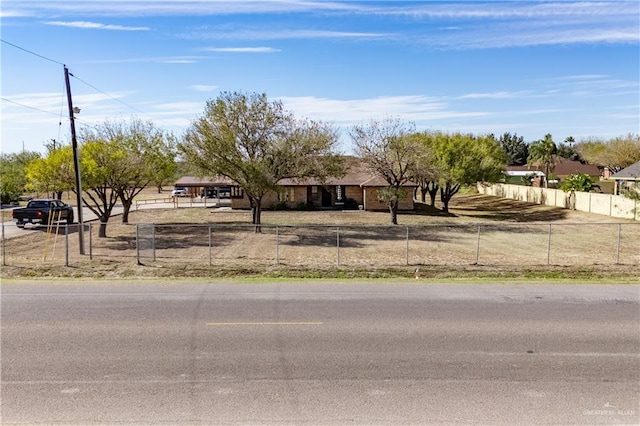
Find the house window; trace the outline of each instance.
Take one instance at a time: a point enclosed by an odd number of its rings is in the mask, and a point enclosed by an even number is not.
[[[278,195],[279,201],[284,202],[291,202],[295,201],[295,188],[293,187],[284,187],[283,190],[278,193]]]
[[[316,185],[312,186],[311,187],[311,200],[315,202],[317,202],[319,201],[318,190],[318,186],[314,186]]]
[[[243,191],[241,187],[237,186],[234,186],[230,187],[230,197],[233,198],[243,198]]]
[[[336,201],[339,202],[344,202],[345,200],[345,186],[341,186],[340,185],[336,186]]]

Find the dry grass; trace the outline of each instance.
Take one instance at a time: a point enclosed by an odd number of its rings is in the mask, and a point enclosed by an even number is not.
[[[342,211],[301,212],[264,211],[262,232],[256,233],[250,224],[251,212],[222,209],[188,208],[137,211],[131,213],[129,225],[120,224],[119,217],[113,217],[107,228],[108,239],[97,239],[97,226],[92,227],[91,256],[79,256],[77,233],[69,234],[69,266],[65,267],[65,236],[49,236],[43,231],[8,240],[3,277],[24,276],[122,277],[172,277],[244,275],[326,276],[413,276],[417,267],[422,277],[481,276],[525,277],[530,276],[556,276],[592,279],[602,276],[622,280],[637,280],[640,261],[640,223],[601,216],[479,195],[470,194],[454,198],[449,216],[426,207],[416,213],[400,214],[398,227],[388,226],[389,214],[384,212]],[[136,225],[156,223],[153,237],[142,227],[138,228],[142,250],[136,251]],[[480,230],[480,243],[478,249],[478,226]],[[156,258],[150,244],[153,239]],[[139,253],[143,265],[137,263]]]

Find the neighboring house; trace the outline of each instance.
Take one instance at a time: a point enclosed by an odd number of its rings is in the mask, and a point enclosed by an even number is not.
[[[637,162],[626,168],[612,175],[611,179],[615,181],[614,194],[617,195],[621,193],[624,188],[640,187],[640,162]]]
[[[324,183],[314,179],[285,179],[279,182],[280,191],[266,194],[262,201],[263,208],[267,209],[275,203],[284,203],[291,208],[302,206],[312,205],[316,208],[331,209],[358,208],[369,211],[375,211],[388,210],[388,206],[377,199],[378,190],[387,186],[386,182],[369,170],[367,166],[355,157],[345,157],[345,163],[346,175],[339,178],[330,178]],[[231,206],[235,209],[250,209],[249,199],[241,188],[228,180],[203,178],[183,177],[174,184],[188,188],[196,194],[208,187],[230,187]],[[418,186],[412,182],[405,185],[406,195],[399,203],[399,210],[414,210],[413,191]]]
[[[570,175],[579,174],[585,174],[591,176],[596,182],[601,178],[602,174],[601,170],[596,166],[578,161],[566,159],[562,157],[557,157],[556,162],[551,174],[561,181]],[[544,186],[544,166],[532,166],[525,165],[521,166],[508,166],[506,172],[508,183],[521,183],[519,182],[521,176],[533,173],[536,177],[534,180],[534,186]]]

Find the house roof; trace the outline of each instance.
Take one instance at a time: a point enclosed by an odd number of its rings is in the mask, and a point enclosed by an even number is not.
[[[601,171],[597,166],[572,160],[566,159],[562,157],[557,157],[555,166],[552,173],[557,176],[567,176],[580,173],[592,176],[601,176]],[[523,165],[525,166],[507,166],[507,172],[522,171],[526,171],[530,172],[537,171],[544,172],[544,167],[531,165],[532,166]]]
[[[635,163],[628,167],[618,172],[611,176],[612,179],[625,180],[640,180],[640,161]]]
[[[175,187],[191,187],[224,186],[229,186],[234,184],[234,182],[224,177],[205,177],[183,176],[174,183]]]
[[[341,177],[332,177],[327,179],[324,183],[315,178],[301,179],[289,178],[280,180],[278,185],[285,186],[331,185],[335,186],[339,185],[350,186],[373,187],[388,186],[387,182],[381,177],[376,175],[368,166],[357,157],[345,156],[344,161],[346,174]],[[175,182],[175,186],[193,187],[216,186],[227,186],[236,184],[232,181],[223,177],[205,177],[183,176]],[[407,182],[403,187],[414,187],[418,185],[411,182]]]
[[[327,179],[324,183],[326,185],[336,185],[370,187],[375,187],[388,186],[388,183],[381,176],[377,175],[362,161],[359,158],[351,156],[344,156],[345,175],[341,177],[332,177]],[[323,183],[313,177],[308,179],[283,179],[278,183],[283,186],[297,186],[322,185]],[[407,182],[403,187],[414,187],[418,185],[411,182]]]

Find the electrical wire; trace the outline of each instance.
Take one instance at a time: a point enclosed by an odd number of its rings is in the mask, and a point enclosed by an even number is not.
[[[30,109],[44,113],[56,116],[58,116],[58,114],[53,112],[44,110],[34,107],[30,106],[2,97],[0,97],[1,100],[14,104]]]
[[[63,63],[47,57],[34,52],[14,44],[7,41],[3,39],[0,39],[0,41],[25,52],[41,58],[46,60],[60,65],[65,65]]]
[[[125,106],[152,119],[154,118],[149,114],[117,98],[96,87],[93,85],[76,76],[70,72],[69,75],[89,87],[103,94]],[[1,42],[20,50],[43,59],[66,67],[64,63],[39,54],[17,45],[9,42],[3,39],[0,39]],[[56,114],[33,107],[28,106],[5,98],[1,98],[5,101],[31,109],[49,114],[57,115]],[[63,124],[61,118],[59,122],[59,128]],[[57,134],[60,135],[60,128]],[[60,115],[62,117],[62,111]]]
[[[103,94],[125,106],[137,112],[145,115],[151,118],[153,118],[152,116],[145,112],[140,110],[137,108],[115,97],[96,87],[83,80],[71,73],[70,74],[70,75],[79,81],[91,88]]]

